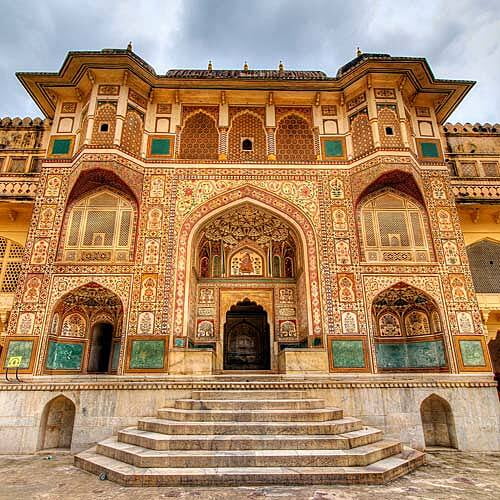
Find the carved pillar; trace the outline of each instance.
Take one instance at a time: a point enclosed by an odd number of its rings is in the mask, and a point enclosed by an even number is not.
[[[373,139],[375,148],[380,148],[381,144],[378,126],[378,117],[376,104],[374,91],[373,87],[370,86],[368,90],[368,115],[372,131]]]
[[[218,156],[219,161],[223,161],[227,160],[228,148],[228,128],[220,128],[219,131],[219,139]]]
[[[270,161],[276,161],[276,146],[275,135],[276,129],[273,127],[268,127],[267,129],[266,127],[267,147],[267,159]]]
[[[85,133],[85,137],[84,144],[86,145],[90,144],[92,140],[92,136],[94,125],[94,119],[95,113],[97,106],[97,94],[98,88],[97,84],[94,84],[90,95],[89,104],[87,112],[87,121],[88,119],[87,129]]]
[[[127,111],[128,97],[128,92],[129,88],[123,84],[120,88],[120,91],[118,99],[116,115],[116,121],[115,132],[113,142],[114,145],[120,145],[123,126],[125,120],[125,116]]]

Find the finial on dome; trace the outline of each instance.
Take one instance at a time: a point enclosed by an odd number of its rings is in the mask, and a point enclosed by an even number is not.
[[[130,40],[127,46],[127,51],[128,51],[132,52],[133,48],[132,50],[132,43]]]
[[[283,73],[284,71],[284,66],[282,61],[280,59],[279,66],[279,73]]]
[[[248,71],[249,69],[249,67],[247,61],[244,62],[243,71]]]
[[[356,52],[356,57],[358,57],[362,55],[362,51],[361,51],[359,46],[358,45]]]
[[[211,72],[212,72],[213,68],[212,62],[210,59],[208,62],[208,71]]]

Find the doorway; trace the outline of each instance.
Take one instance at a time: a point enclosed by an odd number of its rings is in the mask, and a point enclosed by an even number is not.
[[[90,352],[88,368],[88,372],[99,373],[107,373],[111,370],[110,361],[112,349],[113,333],[113,326],[108,323],[101,322],[96,324],[93,326],[92,337],[92,342]]]
[[[224,359],[223,366],[224,370],[270,370],[270,332],[267,314],[263,307],[248,299],[244,300],[231,307],[226,314],[226,321],[224,327]]]

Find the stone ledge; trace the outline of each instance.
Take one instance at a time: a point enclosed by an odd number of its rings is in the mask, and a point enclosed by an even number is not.
[[[496,381],[491,380],[468,380],[464,381],[387,381],[361,382],[321,381],[316,382],[300,381],[254,383],[225,382],[221,383],[211,382],[187,382],[183,381],[155,382],[139,382],[129,381],[109,383],[80,383],[76,382],[68,383],[0,383],[0,391],[70,391],[115,390],[195,390],[199,389],[206,390],[241,390],[248,389],[252,390],[263,389],[271,390],[318,389],[349,389],[382,388],[464,388],[497,387]]]

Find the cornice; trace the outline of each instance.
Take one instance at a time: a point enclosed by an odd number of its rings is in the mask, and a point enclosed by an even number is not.
[[[141,390],[267,390],[303,390],[344,389],[415,388],[481,388],[496,387],[496,382],[492,380],[480,379],[478,380],[436,380],[428,381],[424,380],[408,381],[326,381],[322,380],[316,381],[290,381],[261,383],[257,382],[252,383],[201,381],[172,381],[164,382],[160,381],[142,382],[129,381],[101,382],[76,382],[66,383],[48,382],[0,383],[0,391],[32,392],[39,391],[59,392],[66,391]]]

